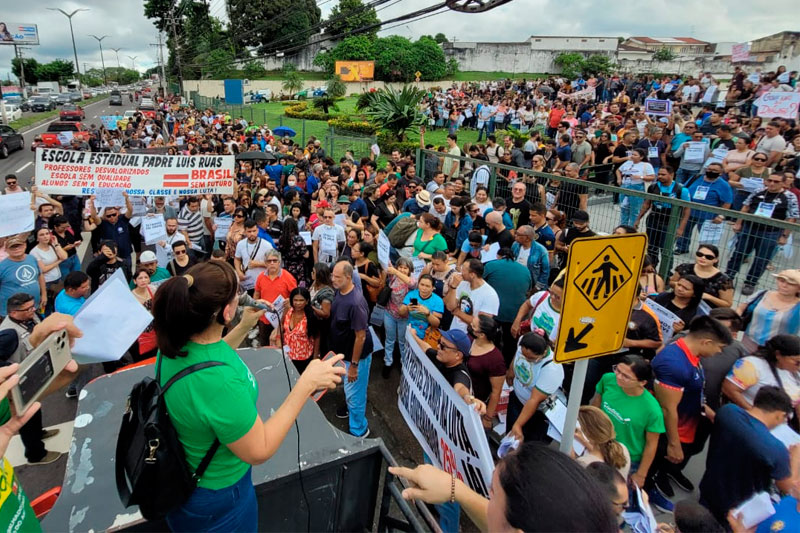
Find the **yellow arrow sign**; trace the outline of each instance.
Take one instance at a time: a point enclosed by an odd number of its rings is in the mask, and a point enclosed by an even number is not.
[[[571,242],[564,286],[564,292],[556,348],[555,360],[560,363],[604,355],[615,352],[622,348],[634,300],[638,295],[638,287],[641,268],[648,240],[644,234],[628,234],[580,239]]]

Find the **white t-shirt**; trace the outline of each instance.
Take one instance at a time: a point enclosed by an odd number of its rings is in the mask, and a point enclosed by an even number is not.
[[[200,211],[203,218],[203,235],[210,236],[211,234],[206,224],[206,219],[214,217],[214,207],[213,203],[204,198],[201,201],[201,206]]]
[[[318,246],[318,261],[331,265],[333,265],[338,255],[338,247],[340,242],[346,242],[344,228],[337,225],[331,226],[323,224],[316,227],[312,235],[312,242],[319,241]]]
[[[534,387],[549,396],[555,393],[562,384],[564,377],[563,366],[554,362],[552,351],[548,350],[548,354],[542,359],[534,363],[523,356],[519,344],[512,364],[515,378],[513,384],[514,393],[519,401],[524,404],[530,399],[531,393]]]
[[[456,288],[456,297],[458,305],[462,312],[472,316],[476,316],[480,313],[496,316],[499,310],[499,298],[496,292],[492,286],[485,282],[477,289],[473,290],[468,282],[462,281]],[[467,324],[458,317],[454,317],[452,323],[451,328],[459,329],[463,331],[467,331]]]
[[[529,300],[530,305],[534,310],[531,319],[531,328],[541,328],[549,339],[552,332],[557,331],[560,319],[560,312],[554,309],[551,304],[549,291],[539,291],[532,295]]]
[[[655,174],[653,167],[649,162],[644,162],[634,163],[630,160],[625,162],[620,166],[619,171],[622,176],[622,186],[637,185],[644,183],[643,176]],[[639,178],[635,178],[632,176],[639,176]]]
[[[236,244],[235,257],[241,259],[246,278],[240,283],[245,290],[253,289],[258,275],[267,269],[260,267],[247,268],[251,259],[260,262],[264,262],[266,257],[267,252],[273,248],[268,241],[258,238],[255,243],[251,243],[246,239],[242,239]]]
[[[58,257],[54,249],[50,246],[47,250],[43,250],[36,246],[31,250],[30,254],[42,263],[42,266],[46,266],[55,262],[58,261]],[[57,267],[43,274],[45,282],[53,282],[58,281],[61,277],[60,269]]]
[[[736,361],[728,374],[726,379],[741,389],[746,400],[752,405],[758,391],[764,386],[778,386],[783,385],[783,389],[790,397],[794,406],[800,405],[800,373],[790,371],[782,369],[776,369],[781,380],[781,384],[777,381],[773,372],[766,360],[757,356],[747,356]]]
[[[162,247],[157,243],[155,244],[156,254],[159,260],[158,264],[159,267],[166,268],[166,266],[174,257],[174,253],[171,245],[176,242],[185,242],[184,235],[177,231],[170,236],[167,236],[164,240],[166,246]]]
[[[526,249],[520,245],[518,256],[516,261],[527,268],[527,264],[531,249],[530,247]]]

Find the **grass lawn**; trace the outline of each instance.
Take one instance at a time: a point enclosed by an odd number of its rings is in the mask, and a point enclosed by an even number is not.
[[[45,119],[58,116],[59,112],[58,108],[54,110],[38,113],[31,115],[22,117],[20,120],[9,122],[11,127],[17,130],[31,125]],[[104,99],[108,97],[107,95],[98,95],[98,96],[82,101],[79,105],[84,106]]]

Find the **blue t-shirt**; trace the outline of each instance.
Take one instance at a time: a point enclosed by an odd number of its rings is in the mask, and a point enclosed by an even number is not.
[[[444,304],[442,298],[433,292],[428,299],[422,299],[417,288],[407,293],[403,301],[403,305],[410,305],[412,297],[418,299],[418,304],[423,305],[428,308],[431,312],[444,313]],[[409,325],[414,328],[420,338],[424,337],[429,324],[426,316],[422,314],[409,311]]]
[[[38,308],[40,301],[40,293],[39,278],[40,272],[36,258],[30,255],[26,255],[22,261],[12,261],[9,257],[0,262],[0,315],[7,316],[7,302],[10,297],[17,293],[27,293],[34,297],[35,304]]]
[[[715,207],[720,207],[724,204],[730,204],[733,200],[733,192],[731,187],[725,180],[718,178],[711,182],[705,180],[705,178],[699,178],[689,186],[689,195],[692,202]],[[706,211],[692,210],[692,216],[701,220],[711,219],[715,214]]]
[[[67,294],[63,288],[56,297],[55,302],[55,311],[73,316],[75,315],[86,300],[86,297],[75,298]]]
[[[766,425],[735,404],[727,404],[717,410],[707,456],[706,469],[700,484],[700,500],[719,520],[724,519],[730,509],[740,504],[758,492],[769,491],[773,480],[785,479],[791,475],[790,460],[788,450],[782,442],[772,435]]]
[[[351,203],[348,209],[348,215],[355,211],[358,212],[362,219],[367,219],[369,215],[367,206],[362,198],[356,198],[356,200]]]
[[[703,397],[704,374],[698,357],[691,353],[683,338],[663,348],[652,361],[652,367],[655,377],[656,384],[682,392],[682,397],[677,407],[678,417],[678,432],[681,443],[690,443],[694,441],[695,432],[702,413]]]
[[[283,168],[283,166],[278,164],[273,165],[268,165],[264,167],[265,173],[275,182],[276,186],[280,187]]]
[[[572,151],[570,145],[564,145],[566,146],[561,146],[556,149],[556,154],[559,161],[563,161],[570,162],[572,158]]]
[[[467,238],[462,244],[460,251],[466,253],[467,255],[466,259],[472,258],[476,258],[480,259],[481,255],[482,248],[473,248],[471,244]],[[487,237],[486,235],[482,235],[482,244],[486,244]]]
[[[800,531],[800,512],[798,512],[798,500],[789,495],[783,497],[775,508],[776,513],[759,524],[756,533],[788,533],[792,531]]]
[[[546,250],[550,251],[554,250],[555,236],[551,228],[546,224],[539,228],[535,228],[538,237],[537,240],[538,243],[545,247]]]

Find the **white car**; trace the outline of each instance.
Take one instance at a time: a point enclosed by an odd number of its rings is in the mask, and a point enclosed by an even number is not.
[[[126,110],[123,115],[125,117],[123,118],[129,119],[133,117],[138,112],[135,110]]]
[[[5,104],[5,113],[9,122],[13,122],[22,118],[22,112],[19,106],[14,105],[10,104]],[[3,122],[2,114],[0,114],[0,122]]]

